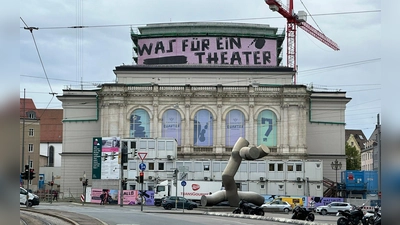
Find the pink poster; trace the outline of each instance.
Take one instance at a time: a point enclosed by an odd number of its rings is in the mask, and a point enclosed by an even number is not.
[[[175,38],[147,38],[138,40],[138,64],[215,64],[263,66],[277,66],[277,41],[273,39],[259,38],[229,37],[177,37]]]

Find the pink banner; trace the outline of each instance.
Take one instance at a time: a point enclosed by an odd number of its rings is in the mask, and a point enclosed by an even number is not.
[[[151,38],[138,40],[138,64],[218,64],[264,66],[277,66],[277,45],[276,40],[261,38],[224,37],[180,37],[178,38]]]

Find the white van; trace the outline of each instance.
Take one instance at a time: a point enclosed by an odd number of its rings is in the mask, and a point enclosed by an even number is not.
[[[27,197],[28,194],[28,207],[30,207],[34,205],[39,205],[40,201],[39,197],[36,195],[27,191],[27,190],[21,187],[20,188],[20,205],[26,205]]]

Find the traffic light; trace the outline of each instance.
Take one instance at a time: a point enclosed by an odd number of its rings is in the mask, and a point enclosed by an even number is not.
[[[134,158],[138,156],[137,153],[137,149],[133,149],[135,150],[133,152]]]
[[[31,180],[35,178],[35,174],[34,169],[30,169],[29,174],[29,179]]]
[[[108,154],[106,154],[108,153],[104,154],[103,158],[104,156],[104,161],[106,161],[108,157]]]
[[[22,175],[20,175],[22,180],[27,180],[28,179],[27,175],[28,175],[25,171],[20,174]]]
[[[25,171],[21,173],[21,179],[26,180],[28,180],[29,172],[29,165],[25,165]]]
[[[84,179],[86,180],[82,181],[83,186],[88,186],[88,179]]]
[[[128,149],[127,144],[129,144],[125,141],[122,142],[121,151],[121,162],[123,163],[127,163],[128,161]]]
[[[140,172],[139,181],[139,183],[143,183],[144,181],[144,173],[142,172]]]
[[[54,182],[52,180],[50,183],[50,186],[53,186],[54,184]]]
[[[116,156],[115,152],[112,152],[111,155],[111,160],[114,160]]]

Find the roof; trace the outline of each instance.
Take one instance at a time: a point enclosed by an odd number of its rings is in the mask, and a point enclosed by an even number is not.
[[[357,142],[361,149],[364,149],[365,147],[364,143],[368,141],[368,140],[364,134],[362,130],[354,130],[346,129],[345,132],[345,140],[347,141],[350,137],[351,133],[352,134]]]
[[[20,118],[24,118],[22,117],[28,118],[25,112],[34,111],[36,112],[36,107],[32,99],[26,98],[20,98]]]
[[[38,109],[37,112],[38,112],[38,116],[40,120],[40,142],[43,143],[49,142],[52,143],[62,143],[62,139],[63,123],[62,124],[63,116],[63,109]]]

